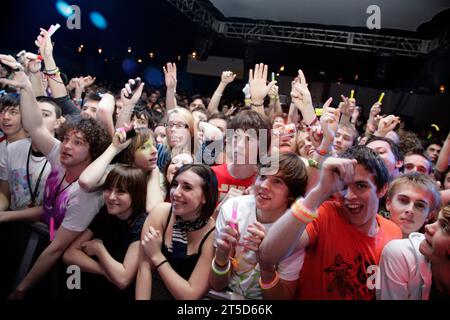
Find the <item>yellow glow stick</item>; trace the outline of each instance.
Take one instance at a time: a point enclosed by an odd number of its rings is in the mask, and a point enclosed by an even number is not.
[[[353,99],[354,97],[354,90],[351,90],[350,99]]]
[[[273,71],[271,74],[271,81],[275,81],[275,74]]]
[[[381,103],[382,101],[385,95],[385,94],[386,93],[382,92],[378,100],[378,103],[382,104]]]

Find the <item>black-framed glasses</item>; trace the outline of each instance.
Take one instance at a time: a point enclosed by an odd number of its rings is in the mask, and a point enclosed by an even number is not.
[[[180,122],[178,123],[170,122],[163,125],[167,128],[171,128],[175,127],[177,129],[189,128],[189,127],[186,123]]]

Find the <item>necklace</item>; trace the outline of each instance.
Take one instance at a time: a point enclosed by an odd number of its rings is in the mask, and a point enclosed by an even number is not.
[[[51,242],[54,238],[54,208],[56,200],[60,194],[66,190],[68,188],[75,182],[79,179],[78,178],[73,181],[70,183],[60,191],[61,186],[66,176],[66,174],[64,174],[64,175],[59,183],[52,200],[52,202],[49,208],[51,212],[50,219],[50,240]]]
[[[41,170],[35,185],[34,191],[33,191],[31,186],[30,171],[29,165],[32,151],[32,147],[30,146],[27,159],[26,175],[27,181],[28,186],[31,199],[30,203],[29,203],[28,207],[34,207],[36,204],[36,199],[37,193],[43,173],[47,164],[48,160],[46,160]]]

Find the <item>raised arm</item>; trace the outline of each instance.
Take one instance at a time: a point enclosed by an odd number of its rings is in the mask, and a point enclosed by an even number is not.
[[[121,91],[121,99],[123,102],[123,106],[117,118],[116,124],[115,128],[120,128],[127,124],[131,123],[132,114],[135,105],[139,100],[142,94],[143,88],[145,84],[142,82],[135,92],[132,91],[130,85],[135,83],[135,79],[130,79],[125,85],[125,86]],[[126,97],[132,95],[130,99]],[[136,78],[139,79],[141,78]]]
[[[436,165],[436,169],[440,172],[444,172],[446,171],[450,161],[450,132],[449,132],[439,155]]]
[[[58,98],[67,96],[68,94],[66,87],[60,75],[60,72],[57,66],[53,56],[53,47],[50,35],[48,33],[45,29],[41,28],[41,31],[35,42],[36,45],[39,49],[40,54],[43,58],[45,67],[44,74],[48,75],[48,84],[51,90],[53,98]]]
[[[113,121],[113,117],[115,102],[114,98],[111,94],[107,93],[105,93],[102,98],[98,104],[97,113],[96,111],[97,119],[97,120],[101,122],[105,127],[112,138],[114,136],[115,130]]]
[[[107,175],[106,171],[108,166],[116,155],[120,153],[123,150],[130,144],[131,140],[125,141],[126,134],[122,130],[118,130],[114,135],[113,140],[109,147],[82,172],[79,178],[79,184],[85,191],[90,192],[94,191],[98,189],[103,185]]]
[[[316,212],[320,205],[334,193],[342,189],[353,180],[354,170],[357,160],[333,158],[328,158],[323,164],[319,184],[314,187],[306,196],[303,200],[299,199],[273,224],[264,239],[260,247],[260,260],[266,264],[275,265],[295,247],[306,248],[309,244],[309,238],[305,230],[307,223],[317,216]]]
[[[45,155],[49,154],[57,140],[52,135],[45,126],[43,121],[41,112],[39,108],[33,91],[32,86],[21,65],[17,63],[12,56],[0,55],[0,61],[15,69],[13,80],[5,79],[0,79],[0,82],[13,86],[20,89],[21,114],[22,124],[25,130],[27,131],[36,147]]]
[[[264,105],[264,100],[271,88],[277,81],[273,81],[267,84],[268,66],[261,63],[262,64],[256,64],[254,71],[251,68],[249,71],[249,83],[251,99],[251,103],[252,109],[265,116]]]
[[[211,115],[218,112],[218,109],[222,95],[227,85],[232,82],[235,78],[236,76],[237,75],[230,71],[223,71],[221,77],[221,81],[218,86],[213,95],[208,105],[207,109]]]
[[[177,104],[175,94],[176,94],[177,78],[177,70],[176,65],[177,64],[168,62],[163,68],[164,73],[165,77],[166,93],[166,106],[167,110],[169,110],[175,108]]]
[[[146,198],[146,211],[149,215],[155,207],[160,203],[164,202],[164,200],[161,189],[160,182],[160,171],[157,165],[150,173],[147,183]]]
[[[291,97],[293,102],[298,109],[302,115],[303,121],[306,125],[311,125],[315,123],[317,118],[312,102],[310,91],[309,91],[307,82],[302,70],[298,70],[298,77],[294,79],[292,86]]]

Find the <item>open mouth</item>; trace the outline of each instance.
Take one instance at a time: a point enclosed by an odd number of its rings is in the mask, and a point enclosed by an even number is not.
[[[271,200],[271,197],[268,196],[264,194],[260,193],[258,193],[258,196],[260,199],[268,201]]]
[[[359,213],[364,206],[360,204],[345,204],[345,206],[348,210],[350,213],[355,214]]]

